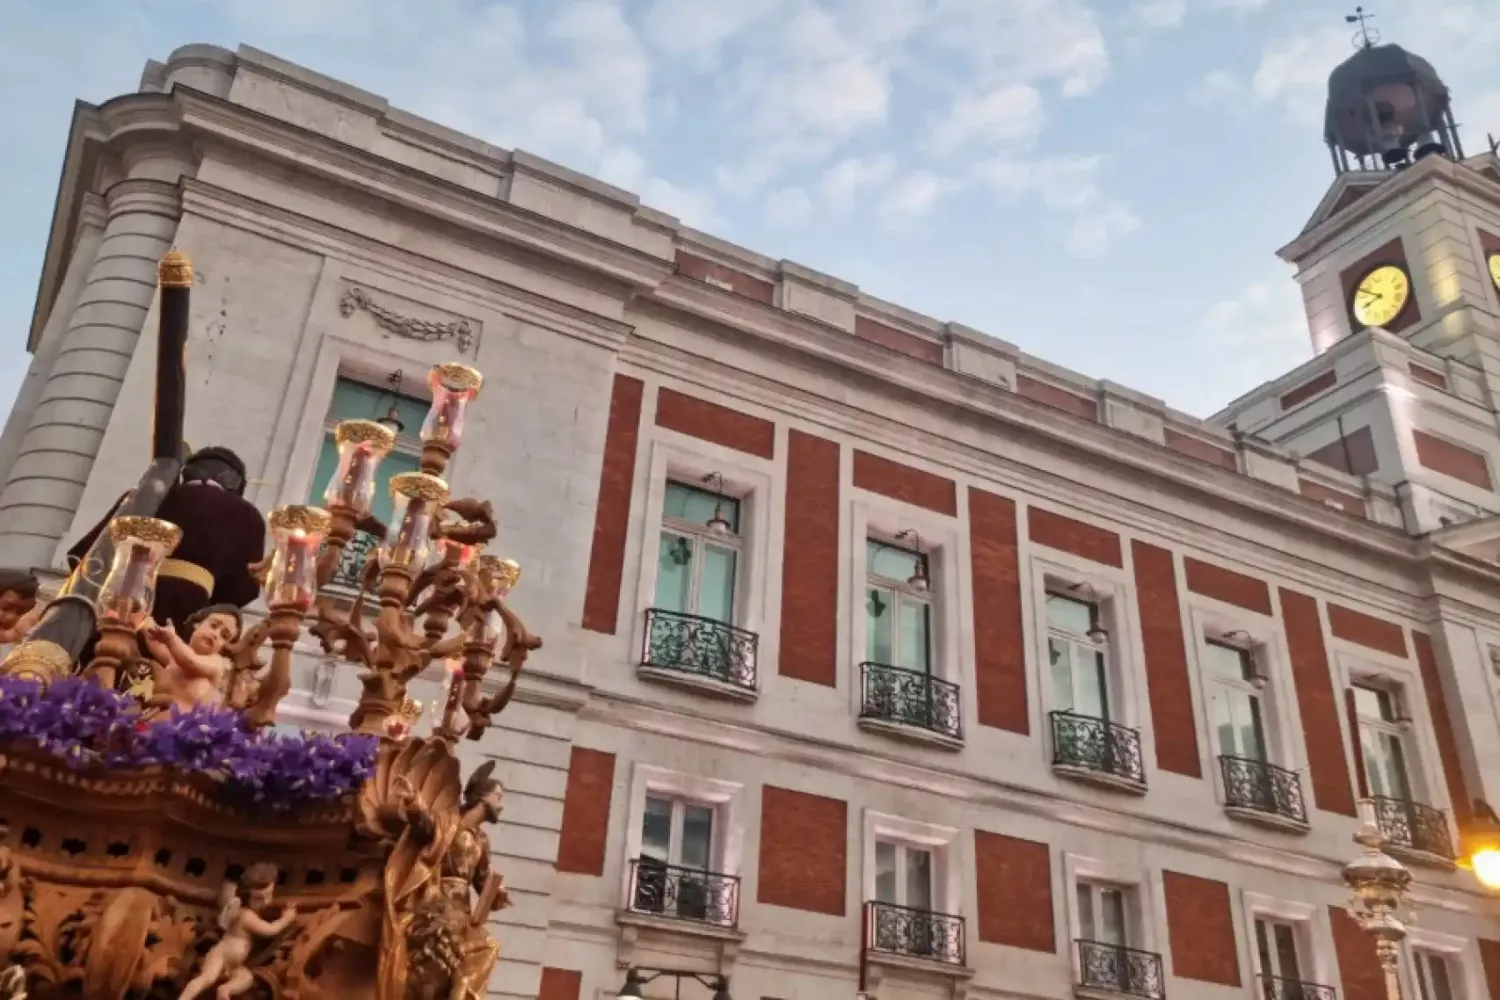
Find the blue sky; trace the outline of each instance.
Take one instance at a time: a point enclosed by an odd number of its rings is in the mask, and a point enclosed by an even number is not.
[[[1332,179],[1319,121],[1326,73],[1351,52],[1350,4],[1308,0],[232,0],[8,0],[0,4],[0,121],[7,149],[0,161],[0,329],[16,349],[0,367],[0,401],[13,398],[73,98],[97,101],[134,89],[144,62],[187,42],[247,43],[385,96],[395,105],[507,147],[519,147],[617,183],[716,236],[852,280],[879,297],[998,336],[1050,361],[1156,395],[1201,416],[1311,355],[1296,286],[1273,252],[1296,234]],[[1485,0],[1391,0],[1367,4],[1382,35],[1430,58],[1450,85],[1468,150],[1481,149],[1486,130],[1500,133],[1500,75],[1492,69],[1500,18],[1481,15]]]

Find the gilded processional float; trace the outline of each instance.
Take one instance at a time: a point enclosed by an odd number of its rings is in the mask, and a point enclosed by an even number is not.
[[[0,640],[16,643],[0,666],[0,999],[261,998],[268,1000],[465,1000],[481,997],[499,952],[486,921],[509,902],[503,880],[490,869],[486,827],[499,819],[502,790],[488,763],[462,779],[457,743],[480,739],[511,698],[526,656],[541,645],[506,604],[520,568],[484,550],[497,533],[488,502],[450,497],[444,477],[483,379],[472,367],[445,363],[431,371],[432,405],[423,428],[420,470],[390,477],[394,513],[388,527],[370,516],[378,468],[395,437],[378,421],[346,421],[335,429],[340,461],[320,506],[284,505],[263,518],[243,496],[245,467],[225,448],[183,455],[184,369],[192,265],[175,251],[162,259],[153,457],[141,481],[75,549],[76,567],[56,598],[41,607],[29,573],[0,576]],[[278,703],[290,691],[293,649],[305,631],[328,653],[361,667],[362,690],[347,734],[284,733],[273,727]],[[414,737],[408,682],[437,661],[450,670],[446,699],[429,738]],[[384,538],[347,608],[325,589],[358,529]],[[241,610],[262,596],[267,614],[251,625]]]

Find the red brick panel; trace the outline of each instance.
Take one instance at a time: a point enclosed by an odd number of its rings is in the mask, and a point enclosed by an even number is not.
[[[1170,450],[1231,470],[1238,470],[1237,454],[1232,450],[1184,433],[1169,427],[1164,431],[1164,442]]]
[[[978,900],[978,932],[980,941],[1049,953],[1056,951],[1050,848],[1047,844],[975,830],[975,877]]]
[[[1445,374],[1415,363],[1409,363],[1408,367],[1411,377],[1418,382],[1443,391],[1448,391],[1448,381]]]
[[[1379,458],[1371,429],[1366,425],[1349,431],[1341,437],[1305,455],[1303,459],[1355,476],[1370,475],[1379,470]]]
[[[1483,490],[1492,490],[1493,485],[1487,461],[1484,454],[1414,428],[1412,432],[1419,464],[1426,468]]]
[[[1185,558],[1185,578],[1188,589],[1194,593],[1267,616],[1272,614],[1271,600],[1268,586],[1264,581],[1211,564],[1191,558]]]
[[[837,686],[837,628],[839,599],[840,445],[792,429],[788,441],[785,529],[782,561],[783,575],[778,672],[783,676],[831,687]]]
[[[1119,568],[1124,566],[1119,536],[1107,530],[1057,514],[1035,506],[1028,506],[1028,536],[1033,543],[1069,553],[1094,562]]]
[[[1344,691],[1346,720],[1351,738],[1351,745],[1355,778],[1355,786],[1358,797],[1364,798],[1369,796],[1368,780],[1362,744],[1359,737],[1358,713],[1354,689],[1350,687]]]
[[[1375,951],[1374,938],[1361,928],[1342,905],[1330,905],[1329,909],[1334,947],[1340,974],[1341,1000],[1386,1000],[1384,975]]]
[[[1340,709],[1334,688],[1316,599],[1284,588],[1280,592],[1281,609],[1302,727],[1307,747],[1311,798],[1316,807],[1350,816],[1356,815],[1353,792],[1349,780],[1349,769],[1339,716]]]
[[[1364,500],[1357,496],[1334,489],[1306,479],[1299,479],[1298,486],[1301,495],[1329,506],[1334,506],[1346,513],[1361,517],[1366,517],[1366,505]]]
[[[1418,663],[1454,817],[1461,825],[1469,818],[1471,811],[1471,798],[1461,766],[1455,732],[1440,675],[1434,648],[1429,635],[1413,631],[1413,645]]]
[[[585,629],[606,634],[614,634],[616,630],[639,433],[643,386],[640,380],[617,374],[613,382],[583,612],[580,625]]]
[[[1176,977],[1234,987],[1242,985],[1228,885],[1221,882],[1165,870],[1162,872],[1173,973]]]
[[[841,800],[765,785],[763,789],[757,902],[837,916],[845,915],[848,830],[847,804]]]
[[[712,278],[716,281],[727,283],[733,292],[767,305],[774,304],[775,287],[772,282],[758,278],[716,262],[692,255],[679,250],[676,254],[677,271],[682,275],[702,281]]]
[[[1500,1000],[1500,941],[1478,938],[1477,942],[1482,964],[1482,968],[1490,1000]]]
[[[1023,397],[1073,414],[1087,420],[1098,421],[1098,405],[1096,400],[1058,387],[1024,374],[1016,374],[1016,391]]]
[[[1029,710],[1016,511],[1014,501],[972,487],[969,491],[970,544],[975,640],[977,712],[979,724],[1021,734],[1029,734]]]
[[[1400,626],[1374,617],[1370,615],[1329,603],[1327,607],[1330,631],[1336,638],[1402,658],[1408,656],[1404,630]]]
[[[941,344],[930,341],[863,316],[856,316],[854,332],[856,337],[875,343],[916,359],[935,364],[943,364],[943,349]]]
[[[856,450],[853,457],[853,483],[856,487],[949,516],[956,516],[956,488],[952,480],[887,459]]]
[[[610,827],[610,817],[615,765],[615,754],[576,746],[572,748],[564,803],[556,869],[562,872],[599,876],[603,874]]]
[[[1181,617],[1179,595],[1172,552],[1137,541],[1132,544],[1132,552],[1148,692],[1158,768],[1194,778],[1202,776],[1196,737],[1196,724]]]
[[[658,426],[765,459],[774,458],[775,428],[773,422],[668,389],[659,390],[655,419]]]
[[[1333,387],[1337,382],[1337,372],[1330,368],[1322,373],[1300,384],[1282,395],[1279,400],[1280,408],[1284,410],[1289,409]]]
[[[566,970],[548,967],[541,969],[541,980],[538,1000],[580,1000],[581,992],[581,972],[574,970]]]

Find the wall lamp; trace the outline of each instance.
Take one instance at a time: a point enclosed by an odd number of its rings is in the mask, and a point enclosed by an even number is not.
[[[917,557],[913,571],[907,582],[913,589],[923,593],[930,588],[930,581],[927,571],[927,557],[923,549],[921,535],[915,529],[906,529],[897,533],[895,537],[896,541],[905,541],[912,545]]]
[[[625,981],[617,995],[617,1000],[643,1000],[642,987],[658,978],[670,977],[676,980],[674,996],[681,1000],[681,987],[683,980],[693,980],[715,991],[711,1000],[732,1000],[728,988],[728,977],[678,970],[629,967]]]

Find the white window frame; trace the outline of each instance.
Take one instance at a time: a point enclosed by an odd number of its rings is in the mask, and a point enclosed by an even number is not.
[[[1145,687],[1136,652],[1139,643],[1134,586],[1126,572],[1088,562],[1062,558],[1068,554],[1049,551],[1047,557],[1034,556],[1030,559],[1031,599],[1035,668],[1029,678],[1038,690],[1043,728],[1050,727],[1050,713],[1058,708],[1050,676],[1049,634],[1046,595],[1052,590],[1067,594],[1078,588],[1081,596],[1090,590],[1099,607],[1100,623],[1108,631],[1106,669],[1110,689],[1111,723],[1140,732],[1144,765],[1148,770],[1154,761],[1150,756],[1151,737],[1138,702]],[[1051,738],[1038,743],[1050,758]]]
[[[1251,988],[1260,996],[1258,977],[1266,973],[1261,967],[1255,932],[1255,922],[1260,919],[1276,921],[1292,925],[1297,933],[1298,960],[1306,983],[1336,986],[1334,970],[1328,956],[1333,954],[1331,932],[1325,923],[1324,912],[1318,905],[1287,900],[1247,890],[1241,890],[1241,903],[1251,975]]]
[[[1201,653],[1204,657],[1202,674],[1205,681],[1205,695],[1211,707],[1216,696],[1231,694],[1253,701],[1256,705],[1260,728],[1259,737],[1262,762],[1274,764],[1275,750],[1272,728],[1273,723],[1266,695],[1267,684],[1256,685],[1252,680],[1228,678],[1216,673],[1210,677],[1206,659],[1215,647],[1233,651],[1240,656],[1242,665],[1248,660],[1255,676],[1259,677],[1259,663],[1253,648],[1233,641],[1225,636],[1201,635],[1199,639]],[[1248,759],[1244,753],[1232,753],[1219,742],[1218,728],[1211,710],[1207,720],[1212,739],[1216,743],[1219,754]]]
[[[1474,952],[1472,942],[1464,938],[1439,932],[1426,928],[1411,926],[1404,944],[1405,955],[1401,964],[1406,980],[1402,985],[1403,995],[1416,1000],[1423,1000],[1417,981],[1417,952],[1425,952],[1440,955],[1447,960],[1454,1000],[1475,1000],[1489,996],[1482,975],[1482,962]]]
[[[1420,762],[1413,759],[1415,755],[1414,723],[1412,719],[1407,686],[1381,677],[1356,677],[1351,679],[1350,688],[1384,692],[1389,699],[1397,718],[1393,720],[1371,718],[1360,713],[1356,694],[1354,717],[1360,749],[1359,760],[1366,766],[1366,782],[1368,786],[1368,756],[1364,748],[1363,734],[1368,731],[1378,737],[1394,737],[1401,748],[1402,768],[1405,772],[1408,800],[1425,804],[1425,783]],[[1369,790],[1371,795],[1380,794],[1371,786]]]
[[[898,601],[904,599],[927,607],[927,628],[926,673],[932,677],[936,662],[936,635],[941,597],[932,578],[932,555],[924,538],[918,552],[915,539],[889,537],[883,532],[876,532],[867,536],[865,549],[866,569],[862,593],[866,596],[856,610],[865,626],[866,641],[868,642],[868,610],[865,606],[869,590],[877,588],[891,591]],[[906,580],[897,580],[875,574],[868,569],[868,545],[872,542],[911,553],[919,557],[928,581],[927,589],[921,591]],[[895,601],[889,610],[891,616],[892,649],[898,649],[900,644],[899,618]],[[901,669],[897,663],[882,665]],[[868,647],[865,652],[865,660],[870,656]]]
[[[966,601],[956,597],[965,592],[960,568],[968,563],[967,532],[960,529],[961,520],[863,493],[848,502],[847,524],[842,544],[849,575],[843,584],[845,663],[851,665],[850,701],[857,718],[863,698],[858,665],[869,660],[865,605],[869,579],[866,545],[871,538],[910,548],[906,540],[894,541],[896,535],[905,530],[914,530],[921,539],[921,550],[926,557],[930,591],[929,644],[930,677],[959,685],[965,732],[969,727],[969,701],[963,679],[971,675],[972,642],[960,642],[964,627],[961,615]],[[959,512],[965,512],[961,498]]]
[[[710,545],[733,552],[735,557],[732,604],[729,624],[737,628],[743,602],[740,594],[745,560],[744,541],[740,528],[743,524],[747,498],[736,494],[725,479],[722,492],[715,490],[711,481],[716,473],[709,473],[689,481],[685,476],[669,476],[663,484],[663,512],[657,531],[657,550],[659,554],[662,536],[670,534],[688,539],[692,548],[692,564],[687,607],[682,613],[702,617],[702,609],[698,606],[701,595],[701,575],[705,564],[704,549]],[[715,533],[705,525],[697,525],[669,518],[664,511],[665,496],[673,484],[735,504],[736,527],[733,532],[721,535]],[[653,586],[652,600],[654,605],[656,591]]]
[[[708,806],[714,809],[714,832],[709,871],[715,875],[740,876],[744,845],[744,785],[739,783],[685,774],[637,762],[632,769],[632,781],[626,828],[626,849],[621,871],[620,894],[625,910],[630,908],[632,863],[639,859],[642,846],[646,798],[651,796]],[[744,903],[744,887],[741,883],[740,905]]]
[[[637,460],[637,476],[632,493],[644,495],[643,510],[632,519],[627,540],[627,553],[635,553],[637,564],[633,610],[621,612],[631,614],[630,633],[635,651],[643,650],[646,639],[646,613],[654,604],[667,481],[672,480],[696,485],[713,472],[723,477],[723,493],[740,501],[739,549],[733,626],[765,637],[767,630],[768,589],[770,584],[766,554],[773,518],[779,517],[785,501],[774,463],[692,438],[690,444],[650,437],[650,433],[660,433],[647,413],[642,416],[644,461]],[[761,641],[757,650],[757,678],[773,667],[774,643]],[[627,631],[622,620],[619,631]]]
[[[643,821],[640,835],[644,841],[644,809],[649,800],[654,799],[667,803],[671,808],[668,842],[668,857],[662,863],[675,868],[686,868],[682,860],[683,832],[686,811],[690,806],[705,809],[710,815],[710,837],[707,851],[708,865],[707,871],[717,873],[712,867],[720,855],[719,842],[723,834],[720,828],[720,815],[716,804],[678,795],[647,789],[643,801]]]
[[[959,856],[960,846],[959,831],[955,828],[909,820],[901,817],[866,809],[864,813],[862,882],[864,903],[874,901],[877,870],[875,854],[877,841],[884,841],[899,845],[930,851],[932,855],[932,912],[951,916],[962,916],[963,891],[962,874],[968,867],[966,860]]]
[[[1081,938],[1081,915],[1078,910],[1077,895],[1079,883],[1101,883],[1126,890],[1126,919],[1127,941],[1125,947],[1161,956],[1163,976],[1169,975],[1165,958],[1157,944],[1157,925],[1162,918],[1157,902],[1162,896],[1158,875],[1153,878],[1144,877],[1140,871],[1124,867],[1104,860],[1064,851],[1064,905],[1066,909],[1069,961],[1075,981],[1079,971],[1079,954],[1076,942]]]
[[[1043,619],[1046,629],[1046,658],[1043,662],[1050,694],[1056,703],[1057,695],[1051,675],[1051,642],[1057,641],[1069,647],[1070,685],[1077,686],[1079,667],[1077,657],[1081,654],[1102,660],[1099,681],[1104,686],[1099,696],[1105,713],[1104,720],[1112,723],[1120,686],[1115,679],[1114,659],[1111,647],[1113,632],[1109,625],[1110,618],[1108,606],[1095,591],[1086,585],[1049,586],[1043,594]],[[1050,614],[1053,598],[1091,607],[1092,626],[1104,630],[1105,640],[1095,643],[1085,634],[1076,634],[1052,625]]]
[[[1400,705],[1410,722],[1405,732],[1404,747],[1407,757],[1408,776],[1414,801],[1446,812],[1452,822],[1452,804],[1448,798],[1446,784],[1435,768],[1440,758],[1424,686],[1414,658],[1409,660],[1394,657],[1360,646],[1340,642],[1333,650],[1336,677],[1343,690],[1360,683],[1392,689],[1399,693]],[[1353,769],[1357,763],[1350,752],[1350,773],[1356,789],[1360,786],[1360,779]],[[1346,731],[1352,722],[1346,710],[1340,712]],[[1358,740],[1358,731],[1346,733],[1350,740]]]

